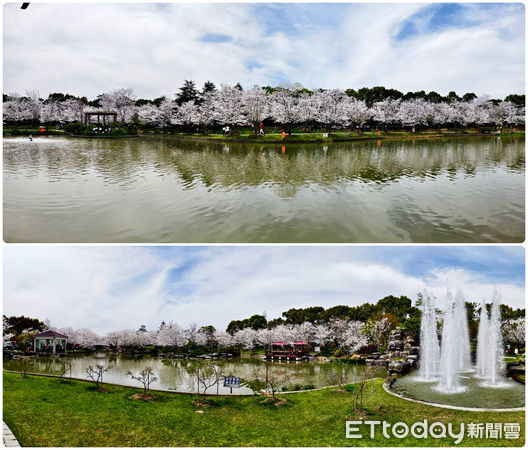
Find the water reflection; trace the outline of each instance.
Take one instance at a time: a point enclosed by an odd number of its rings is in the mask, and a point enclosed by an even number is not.
[[[200,360],[186,360],[168,359],[146,356],[114,356],[101,353],[72,358],[72,378],[89,379],[86,373],[88,365],[102,364],[112,366],[111,370],[104,375],[104,382],[141,387],[140,383],[132,379],[127,375],[128,371],[137,372],[148,366],[152,367],[158,379],[151,388],[175,390],[183,392],[197,392],[195,369],[204,363]],[[222,370],[224,376],[234,376],[241,377],[242,384],[241,388],[232,390],[234,394],[252,394],[253,390],[249,387],[259,377],[265,376],[267,366],[269,375],[284,375],[289,379],[285,387],[306,386],[320,387],[332,384],[333,379],[332,375],[336,369],[331,363],[307,362],[267,362],[257,358],[234,358],[214,361]],[[40,357],[35,359],[35,372],[47,374],[58,374],[61,367],[61,358]],[[354,365],[344,365],[347,381],[352,382]],[[14,360],[4,360],[4,369],[9,370],[18,370]],[[377,369],[373,376],[386,377],[385,369]],[[219,385],[218,389],[219,393],[229,393],[229,389]],[[215,393],[217,388],[215,384],[208,392]],[[364,366],[358,365],[359,375],[364,370]]]
[[[240,242],[519,242],[523,240],[524,220],[524,138],[488,138],[382,141],[351,142],[328,145],[257,145],[210,143],[153,138],[122,140],[53,139],[29,141],[18,138],[4,140],[4,238],[9,241],[82,242]]]

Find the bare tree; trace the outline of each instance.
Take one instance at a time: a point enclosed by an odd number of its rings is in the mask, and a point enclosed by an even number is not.
[[[61,367],[59,373],[60,377],[60,381],[62,381],[67,372],[68,374],[69,372],[69,377],[71,380],[72,374],[72,359],[70,358],[65,358],[61,360]]]
[[[219,393],[220,379],[224,377],[225,375],[224,369],[218,365],[213,363],[213,367],[214,377],[216,380],[216,394],[218,397]]]
[[[361,414],[364,412],[364,405],[368,398],[374,393],[375,389],[375,380],[373,377],[372,370],[370,366],[366,366],[365,370],[359,375],[358,379],[357,377],[353,386],[353,404],[354,410]]]
[[[206,361],[200,365],[195,368],[195,373],[197,380],[198,390],[198,394],[200,394],[200,386],[203,388],[202,393],[202,398],[205,399],[207,389],[215,385],[218,381],[218,374],[215,365],[212,361]]]
[[[332,385],[338,385],[342,391],[345,383],[346,385],[347,379],[345,367],[345,363],[341,359],[337,358],[332,362],[331,369],[326,376],[328,382]]]
[[[157,381],[157,377],[154,372],[152,368],[147,366],[141,371],[137,374],[134,374],[131,370],[126,373],[133,379],[138,381],[142,383],[144,387],[144,393],[146,394],[149,390],[150,386],[153,382]]]
[[[34,362],[30,357],[26,356],[24,356],[16,361],[16,367],[22,372],[22,376],[26,379],[28,371],[34,367]]]
[[[282,387],[286,386],[290,381],[291,377],[287,376],[285,372],[276,372],[272,370],[272,366],[266,373],[266,393],[271,393],[272,398],[276,398],[275,397],[276,392],[280,391]]]
[[[103,380],[103,376],[105,372],[109,371],[112,367],[112,366],[105,366],[101,364],[94,365],[96,366],[89,365],[86,371],[88,375],[95,384],[96,385],[96,389],[99,390],[100,388],[100,384],[102,384]]]

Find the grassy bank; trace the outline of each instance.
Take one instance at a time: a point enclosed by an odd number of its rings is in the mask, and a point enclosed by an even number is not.
[[[201,133],[184,133],[172,131],[152,130],[140,130],[139,136],[164,136],[190,140],[205,141],[253,143],[265,144],[270,143],[327,143],[349,141],[376,140],[405,139],[428,139],[433,138],[487,136],[525,137],[524,131],[505,129],[501,135],[478,129],[428,130],[414,132],[393,130],[394,131],[382,131],[380,135],[375,131],[366,131],[361,133],[346,131],[334,131],[325,137],[326,133],[322,131],[312,132],[306,132],[295,130],[284,138],[280,132],[271,132],[262,136],[253,134],[249,129],[241,130],[237,135],[224,135],[220,133],[205,134]],[[68,136],[69,134],[62,130],[51,129],[41,134],[38,128],[9,127],[3,130],[4,136],[22,136],[57,135]],[[110,138],[137,135],[134,128],[134,133],[116,129],[114,135],[88,134],[81,134],[76,137]]]
[[[416,139],[424,139],[458,137],[473,137],[477,136],[492,137],[502,136],[507,137],[524,137],[526,133],[518,131],[514,132],[506,131],[501,134],[482,133],[478,130],[471,130],[459,131],[456,130],[448,132],[431,131],[415,132],[415,133],[403,131],[389,131],[383,132],[379,135],[374,131],[361,133],[361,134],[349,132],[333,132],[326,138],[322,132],[312,133],[295,132],[282,138],[281,133],[271,133],[260,137],[250,133],[240,133],[234,136],[218,134],[210,134],[206,135],[197,133],[193,134],[175,133],[146,132],[141,135],[146,136],[156,136],[161,135],[184,139],[202,141],[233,142],[245,142],[265,144],[270,143],[326,143],[352,141],[377,140]]]
[[[262,398],[257,396],[236,398],[222,397],[212,399],[213,405],[205,408],[192,404],[193,396],[157,392],[155,401],[134,400],[130,397],[139,391],[135,389],[108,385],[106,392],[95,392],[90,384],[78,381],[60,382],[56,379],[40,377],[22,378],[19,374],[4,373],[3,409],[5,421],[23,446],[309,446],[443,446],[454,445],[451,438],[431,439],[385,439],[378,429],[375,439],[368,438],[368,427],[361,428],[364,439],[345,439],[345,420],[359,420],[351,408],[351,394],[328,389],[281,396],[289,400],[287,404],[279,407],[261,404]],[[400,421],[410,424],[426,419],[446,424],[512,422],[521,423],[521,439],[513,440],[463,438],[462,446],[521,446],[524,442],[524,412],[468,412],[443,409],[409,402],[385,393],[380,379],[367,407],[367,420],[385,420],[393,424]]]

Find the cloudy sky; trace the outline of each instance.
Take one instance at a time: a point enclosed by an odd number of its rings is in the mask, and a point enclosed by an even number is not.
[[[200,88],[205,81],[234,84],[239,82],[246,88],[255,85],[275,85],[282,82],[299,82],[309,88],[341,88],[383,85],[403,91],[434,90],[445,95],[452,89],[460,93],[473,92],[503,99],[508,93],[524,93],[524,5],[520,3],[500,4],[310,4],[142,4],[49,4],[33,2],[27,10],[21,10],[19,3],[6,4],[4,11],[4,92],[9,93],[35,88],[44,96],[51,92],[66,92],[91,98],[103,92],[120,87],[133,87],[140,97],[173,96],[185,78],[195,80]]]
[[[9,246],[4,249],[4,314],[48,318],[58,327],[89,328],[100,333],[118,329],[137,328],[144,323],[148,329],[157,328],[162,320],[173,320],[185,326],[192,322],[202,325],[210,324],[223,329],[231,319],[240,319],[265,312],[269,319],[279,317],[283,311],[293,307],[355,305],[368,301],[374,302],[387,295],[406,295],[415,300],[416,294],[426,288],[437,296],[439,308],[443,306],[447,286],[454,290],[460,287],[470,301],[490,299],[494,286],[501,290],[503,302],[514,307],[524,307],[524,251],[522,247],[428,246],[220,246],[207,247],[164,246]]]

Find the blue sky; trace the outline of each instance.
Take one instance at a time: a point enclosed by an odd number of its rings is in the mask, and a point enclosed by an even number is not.
[[[309,88],[341,88],[383,85],[401,90],[435,90],[445,95],[452,89],[460,93],[471,92],[502,98],[509,93],[524,92],[524,5],[520,3],[441,3],[287,4],[257,3],[213,4],[201,3],[165,4],[143,3],[59,4],[32,2],[28,10],[21,10],[16,3],[4,5],[4,92],[22,92],[35,87],[43,94],[59,91],[92,97],[102,92],[119,87],[133,87],[140,97],[173,96],[185,79],[194,79],[200,87],[206,81],[233,84],[239,82],[246,88],[258,85],[298,82]]]
[[[159,247],[141,246],[59,246],[11,247],[4,251],[4,314],[21,314],[48,318],[57,326],[87,327],[101,333],[116,329],[135,328],[144,323],[149,328],[158,326],[161,321],[173,320],[185,326],[192,322],[224,328],[231,319],[239,319],[266,312],[268,318],[277,317],[288,308],[321,305],[328,308],[339,304],[357,305],[366,301],[374,302],[387,295],[406,295],[415,300],[417,293],[427,289],[436,295],[439,308],[444,304],[446,289],[462,289],[468,300],[475,301],[489,299],[495,286],[501,291],[503,302],[515,307],[524,307],[524,251],[522,247],[472,246],[166,246]]]

